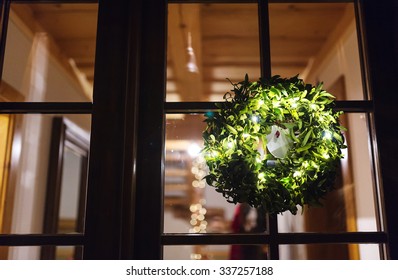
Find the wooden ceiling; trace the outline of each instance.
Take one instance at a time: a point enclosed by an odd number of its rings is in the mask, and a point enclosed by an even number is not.
[[[23,21],[29,11],[33,18],[44,31],[48,32],[57,45],[62,54],[68,58],[72,58],[79,70],[85,74],[88,81],[92,84],[94,76],[95,51],[97,22],[98,4],[15,4],[10,7],[16,10],[19,14],[23,13]]]
[[[256,4],[169,4],[168,53],[168,82],[167,86],[168,100],[201,101],[218,98],[231,88],[227,78],[235,82],[242,80],[247,72],[252,80],[260,77],[258,14]],[[271,55],[273,74],[284,76],[291,76],[303,72],[320,50],[345,13],[348,4],[270,4],[270,17]],[[64,56],[73,59],[77,67],[86,77],[91,84],[94,78],[95,44],[98,6],[94,4],[13,4],[11,8],[17,11],[28,10],[31,16],[42,29],[49,33]],[[186,66],[189,61],[197,63],[198,71],[190,72]],[[188,56],[191,45],[194,56]]]

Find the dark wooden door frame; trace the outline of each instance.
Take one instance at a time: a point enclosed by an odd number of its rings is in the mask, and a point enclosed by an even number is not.
[[[163,150],[164,102],[166,70],[166,29],[167,0],[149,0],[127,1],[121,0],[99,1],[99,14],[96,57],[92,127],[92,133],[85,241],[85,259],[158,259],[162,257],[161,237],[162,229],[162,212]]]
[[[398,2],[394,0],[379,1],[363,0],[360,3],[362,10],[362,24],[365,45],[367,69],[367,74],[369,85],[369,89],[372,96],[374,107],[373,119],[376,133],[373,141],[376,140],[376,150],[374,156],[378,159],[380,175],[379,180],[382,186],[380,197],[381,210],[384,210],[384,218],[383,229],[387,231],[389,239],[387,252],[390,259],[398,259],[398,221],[396,217],[398,201],[398,178],[397,174],[398,164],[398,132],[395,128],[398,121],[397,108],[398,110],[398,91],[397,87],[398,67]]]

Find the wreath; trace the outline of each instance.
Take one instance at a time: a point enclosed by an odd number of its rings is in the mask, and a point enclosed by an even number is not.
[[[272,77],[268,80],[262,79],[256,82],[250,82],[246,74],[245,80],[233,85],[232,91],[224,95],[225,102],[216,104],[219,110],[204,114],[207,127],[203,133],[204,145],[203,154],[209,169],[209,174],[203,178],[231,203],[247,203],[253,207],[262,209],[272,215],[288,211],[296,215],[299,206],[321,206],[320,200],[333,188],[338,166],[343,155],[341,150],[345,147],[342,132],[345,128],[340,126],[338,118],[343,113],[334,111],[334,96],[322,89],[322,83],[315,87],[310,84],[306,84],[297,76],[290,78]]]

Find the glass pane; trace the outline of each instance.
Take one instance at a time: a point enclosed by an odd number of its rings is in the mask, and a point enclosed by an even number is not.
[[[0,150],[0,174],[3,178],[0,190],[0,234],[61,233],[83,232],[83,222],[86,187],[89,140],[91,121],[91,115],[68,115],[64,117],[49,115],[0,115],[1,130],[0,139],[5,144]]]
[[[43,259],[41,256],[44,250],[49,247],[53,247],[56,253],[56,257],[52,259],[61,260],[65,260],[82,259],[81,254],[83,251],[83,246],[22,246],[12,246],[8,247],[4,246],[0,246],[0,260],[38,260]]]
[[[205,128],[204,117],[200,115],[168,115],[166,129],[166,161],[165,194],[164,232],[194,233],[217,232],[262,232],[266,231],[264,214],[241,205],[228,204],[225,199],[211,187],[207,186],[202,179],[207,173],[207,167],[199,152],[203,146],[202,137],[202,132]],[[345,151],[345,158],[341,160],[341,166],[335,185],[335,190],[328,194],[322,202],[323,207],[306,208],[303,214],[292,215],[286,212],[278,216],[278,224],[279,232],[341,232],[378,231],[375,208],[374,187],[374,181],[372,177],[372,162],[370,157],[367,115],[360,113],[346,113],[341,116],[341,123],[348,129],[345,133],[346,143],[348,147]],[[245,231],[244,224],[254,221],[256,225]]]
[[[207,173],[207,167],[199,151],[203,148],[202,132],[205,128],[204,117],[200,115],[167,115],[166,128],[166,161],[165,165],[164,226],[164,233],[250,233],[265,232],[265,215],[243,204],[237,205],[229,203],[212,187],[207,186],[203,178]]]
[[[56,246],[56,255],[55,259],[60,260],[68,260],[83,259],[83,246]]]
[[[272,74],[284,77],[290,77],[298,74],[305,82],[315,84],[322,81],[327,89],[340,78],[344,76],[346,95],[336,95],[337,99],[344,100],[359,100],[364,99],[362,84],[354,7],[354,3],[274,3],[269,5]]]
[[[268,249],[267,245],[191,245],[189,246],[164,246],[163,256],[165,260],[235,260],[254,260],[267,259]]]
[[[53,101],[87,102],[92,100],[92,94],[98,7],[98,4],[12,4],[8,27],[3,78],[3,82],[19,94],[19,100],[13,98],[5,101],[26,101],[32,102]]]
[[[378,231],[375,209],[374,187],[374,181],[372,177],[372,162],[370,157],[367,118],[366,114],[358,113],[348,113],[341,116],[341,123],[348,129],[345,134],[346,142],[348,147],[345,152],[345,158],[341,160],[340,176],[337,177],[334,191],[330,192],[322,202],[325,207],[306,209],[302,215],[298,214],[294,216],[288,213],[278,216],[278,226],[279,232],[344,232],[367,231]]]
[[[235,83],[243,80],[246,72],[252,80],[257,80],[260,76],[260,69],[258,19],[257,4],[169,4],[168,23],[168,34],[167,101],[218,101],[223,100],[223,95],[233,87],[227,79]]]
[[[280,245],[279,248],[280,259],[283,260],[380,260],[380,245],[376,244],[300,244],[298,245]]]
[[[65,147],[64,151],[62,171],[61,194],[59,209],[59,219],[57,233],[68,233],[82,231],[78,229],[79,225],[79,206],[81,191],[80,187],[83,170],[84,161],[86,159],[69,147]]]

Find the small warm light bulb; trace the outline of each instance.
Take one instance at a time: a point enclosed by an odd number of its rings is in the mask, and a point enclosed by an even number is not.
[[[302,172],[298,170],[294,172],[293,177],[301,177],[302,176]]]
[[[324,131],[323,134],[323,139],[327,140],[331,140],[332,139],[332,135],[330,131]]]
[[[205,154],[206,157],[209,158],[217,158],[219,156],[219,152],[214,150],[212,151],[210,151]]]
[[[187,150],[188,154],[192,157],[197,157],[200,153],[201,149],[198,144],[194,143],[190,145]]]

